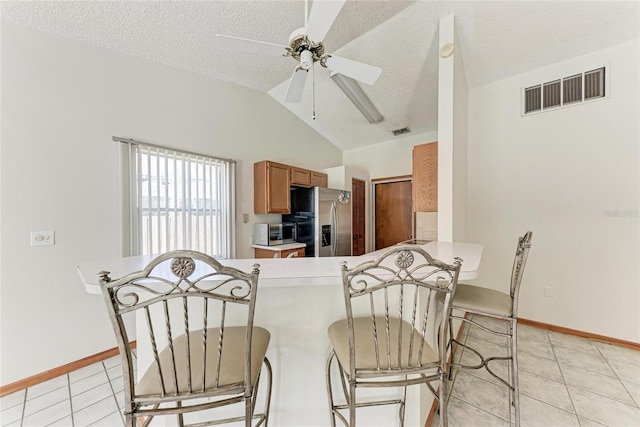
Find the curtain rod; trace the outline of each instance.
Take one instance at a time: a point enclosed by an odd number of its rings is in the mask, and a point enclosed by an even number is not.
[[[237,161],[230,159],[213,156],[203,154],[180,149],[153,144],[132,139],[124,138],[113,136],[112,139],[113,141],[123,143],[137,145],[143,145],[156,148],[175,151],[175,152],[192,155],[211,158],[217,160],[225,161],[230,163],[237,164]]]

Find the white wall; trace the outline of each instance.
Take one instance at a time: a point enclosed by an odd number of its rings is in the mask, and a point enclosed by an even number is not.
[[[438,87],[438,216],[438,240],[449,242],[453,241],[454,185],[454,105],[455,75],[454,70],[456,51],[454,50],[453,54],[443,58],[439,53]],[[454,14],[440,18],[439,25],[439,34],[438,49],[440,53],[447,46],[454,45],[455,41]]]
[[[438,213],[438,241],[467,241],[466,229],[467,221],[467,175],[468,91],[461,49],[455,30],[455,19],[453,14],[440,19],[439,32],[439,52],[453,45],[453,53],[449,56],[439,56],[438,95]]]
[[[466,79],[464,65],[462,60],[461,47],[456,33],[455,41],[453,79],[453,144],[453,202],[452,223],[453,241],[467,241],[467,190],[468,178],[467,174],[468,132],[468,87]]]
[[[412,175],[412,150],[415,145],[436,141],[438,136],[437,132],[428,132],[420,134],[400,137],[376,144],[343,152],[343,162],[345,166],[363,170],[368,170],[371,180]],[[374,250],[373,230],[375,226],[372,220],[368,222],[366,242],[366,250],[369,252]],[[368,198],[367,209],[367,219],[370,220],[372,216],[373,203],[372,199],[374,195],[370,184],[367,193]]]
[[[533,244],[524,276],[520,302],[520,317],[640,343],[639,192],[640,42],[636,40],[470,90],[469,97],[468,208],[468,240],[484,243],[485,247],[481,269],[482,282],[495,288],[507,289],[517,238],[530,229],[533,233]],[[524,117],[520,115],[521,88],[600,67],[610,65],[610,93],[606,99]],[[553,287],[553,297],[544,297],[544,286]]]
[[[101,297],[86,294],[75,271],[76,264],[85,260],[118,257],[119,231],[118,144],[110,140],[112,136],[132,138],[238,160],[237,235],[239,257],[251,257],[249,245],[252,223],[258,221],[253,214],[253,161],[268,159],[317,170],[342,164],[342,153],[266,94],[110,51],[3,23],[1,58],[2,97],[1,220],[1,345],[2,369],[0,383],[4,385],[113,347],[115,342]],[[56,245],[44,247],[29,247],[29,232],[55,229]],[[250,213],[250,223],[242,224],[242,213]]]
[[[419,134],[401,137],[397,137],[377,144],[345,151],[343,153],[343,162],[345,166],[350,166],[361,169],[368,170],[372,180],[376,179],[409,175],[412,175],[412,149],[416,145],[437,141],[438,136],[438,132],[429,132]]]

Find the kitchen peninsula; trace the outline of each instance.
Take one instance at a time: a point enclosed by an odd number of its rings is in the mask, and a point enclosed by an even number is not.
[[[378,251],[360,256],[348,257],[329,257],[290,259],[284,258],[244,259],[222,260],[225,265],[248,271],[254,263],[260,264],[259,288],[255,314],[255,324],[267,328],[271,334],[268,356],[273,366],[274,377],[270,424],[281,427],[290,426],[329,426],[329,416],[325,382],[325,362],[330,350],[326,329],[332,322],[345,316],[340,263],[346,261],[350,267],[375,258]],[[150,255],[80,263],[77,268],[86,291],[92,294],[101,294],[97,273],[103,270],[110,271],[113,279],[144,268],[154,257]],[[483,249],[479,244],[434,242],[423,245],[424,249],[437,259],[451,264],[456,256],[463,260],[460,276],[460,281],[476,278]],[[430,393],[415,387],[408,389],[406,426],[422,426],[429,407]],[[367,426],[397,426],[397,410],[392,407],[379,407],[359,412],[358,422]],[[138,371],[147,366],[152,357],[139,348],[138,355]],[[367,390],[363,394],[368,392],[397,396],[398,390]],[[146,332],[138,330],[139,335]]]
[[[280,258],[303,257],[305,256],[305,243],[289,243],[285,244],[268,246],[254,244],[250,246],[254,249],[254,254],[255,258]]]

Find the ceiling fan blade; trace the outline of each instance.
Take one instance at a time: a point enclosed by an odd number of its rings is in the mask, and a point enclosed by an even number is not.
[[[312,41],[318,42],[323,40],[344,5],[346,0],[314,0],[312,6],[306,28],[308,38]]]
[[[333,71],[347,76],[369,85],[373,85],[380,75],[382,71],[381,67],[374,66],[356,61],[333,55],[330,55],[325,62],[327,68]]]
[[[283,55],[287,53],[287,49],[285,46],[276,44],[259,41],[237,37],[218,34],[216,34],[216,44],[222,48],[230,49],[262,54]]]
[[[309,71],[297,66],[290,80],[285,99],[286,102],[300,102],[303,94],[306,80]]]

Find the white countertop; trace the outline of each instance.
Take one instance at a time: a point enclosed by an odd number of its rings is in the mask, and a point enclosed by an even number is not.
[[[292,249],[296,249],[305,248],[307,244],[303,243],[288,243],[290,244],[273,245],[269,246],[252,244],[251,247],[254,248],[273,251],[283,251]]]
[[[260,264],[259,286],[264,287],[312,286],[327,285],[342,285],[342,280],[340,266],[341,262],[346,261],[350,267],[372,259],[381,251],[377,251],[360,256],[330,257],[313,257],[297,258],[293,261],[285,258],[235,259],[221,260],[221,264],[245,271],[250,271],[253,264]],[[112,280],[142,269],[158,255],[139,256],[81,262],[77,265],[77,270],[87,292],[93,294],[101,294],[97,273],[101,271],[109,271]],[[432,257],[451,264],[456,256],[463,260],[459,280],[469,280],[477,277],[483,246],[478,244],[442,242],[432,241],[422,246]]]

